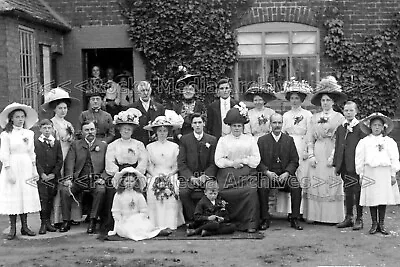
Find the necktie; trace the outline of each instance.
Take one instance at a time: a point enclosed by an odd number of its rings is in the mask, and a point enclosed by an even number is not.
[[[45,141],[47,145],[50,145],[50,139],[48,138],[44,138],[44,142]]]
[[[347,121],[344,125],[344,128],[348,129],[346,128],[350,125],[349,124]]]

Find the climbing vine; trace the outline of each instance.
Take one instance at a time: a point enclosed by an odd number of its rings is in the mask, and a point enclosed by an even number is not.
[[[397,100],[399,95],[400,83],[400,13],[396,13],[390,26],[376,35],[363,36],[363,43],[356,43],[345,38],[343,28],[344,22],[337,18],[330,18],[324,24],[327,29],[327,36],[323,39],[326,49],[325,53],[334,60],[338,73],[339,79],[350,99],[355,101],[358,105],[362,116],[379,111],[389,116],[393,116],[396,110]]]

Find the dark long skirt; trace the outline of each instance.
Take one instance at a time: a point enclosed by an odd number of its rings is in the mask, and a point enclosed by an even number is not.
[[[221,169],[218,171],[217,178],[221,197],[228,202],[228,210],[230,215],[231,221],[237,225],[238,230],[245,231],[252,228],[258,229],[260,212],[257,188],[257,171],[246,166],[240,169],[228,168]]]

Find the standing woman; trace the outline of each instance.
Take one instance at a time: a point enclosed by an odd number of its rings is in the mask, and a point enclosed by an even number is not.
[[[380,113],[373,113],[360,123],[360,128],[364,133],[369,135],[360,140],[356,148],[355,162],[356,166],[356,171],[360,178],[361,186],[360,205],[370,207],[372,226],[368,233],[373,234],[380,232],[384,235],[390,235],[384,225],[385,214],[387,205],[395,205],[400,204],[400,197],[398,185],[396,179],[396,173],[400,170],[399,153],[396,142],[391,138],[387,136],[393,129],[394,125],[391,119]]]
[[[245,129],[244,133],[251,134],[255,137],[257,142],[259,137],[270,132],[270,116],[276,112],[270,108],[266,107],[265,108],[265,104],[276,99],[276,97],[271,86],[268,82],[265,86],[254,84],[245,92],[245,100],[253,102],[255,107],[248,112],[249,118],[249,123],[245,125]]]
[[[16,235],[16,223],[17,215],[20,214],[21,224],[21,234],[31,236],[37,235],[27,227],[27,213],[37,212],[41,210],[39,195],[37,187],[32,185],[38,180],[38,175],[36,167],[36,156],[34,152],[34,132],[28,129],[32,127],[38,119],[36,111],[29,106],[23,104],[13,103],[5,108],[0,114],[0,126],[5,129],[0,135],[1,140],[0,155],[0,159],[3,165],[0,175],[0,214],[9,215],[10,223],[10,231],[7,237],[8,241],[14,239]]]
[[[178,129],[182,124],[178,125],[164,116],[159,116],[150,124],[144,127],[145,130],[156,132],[157,141],[150,143],[147,147],[149,157],[148,174],[148,185],[147,192],[148,212],[149,216],[154,225],[163,229],[168,228],[174,230],[184,223],[183,211],[181,202],[179,199],[179,187],[177,157],[179,153],[179,147],[177,144],[167,140],[168,134],[173,128]]]
[[[310,111],[303,109],[301,105],[304,101],[308,94],[312,94],[312,87],[305,81],[299,82],[293,77],[289,82],[285,82],[283,86],[284,88],[285,99],[290,102],[291,109],[283,114],[283,124],[282,131],[293,137],[299,157],[299,166],[296,172],[296,176],[303,189],[308,173],[308,168],[309,164],[307,160],[308,156],[307,149],[307,134],[310,129],[312,114]],[[279,192],[277,199],[277,211],[291,214],[290,194]],[[304,199],[302,199],[302,203],[300,213],[303,214],[303,207]]]
[[[343,115],[333,110],[334,103],[339,103],[343,102],[348,98],[345,94],[341,92],[341,87],[333,76],[327,76],[317,85],[316,92],[311,100],[312,104],[322,107],[322,111],[313,115],[311,122],[310,131],[308,131],[308,156],[311,166],[308,173],[309,180],[305,192],[304,217],[309,220],[327,223],[338,223],[344,220],[344,195],[341,176],[336,175],[335,168],[330,165],[328,160],[335,146],[335,132],[338,126],[343,123],[345,119]]]
[[[54,88],[47,93],[45,98],[45,102],[42,106],[43,109],[47,111],[54,111],[54,116],[51,120],[53,124],[55,132],[54,134],[56,139],[60,141],[63,157],[64,161],[71,145],[75,138],[75,132],[73,127],[71,123],[65,119],[69,109],[77,107],[79,104],[79,100],[75,98],[69,96],[69,93],[64,90],[60,88]],[[63,222],[61,211],[61,204],[60,193],[58,192],[54,200],[53,220],[55,224]],[[72,221],[81,221],[81,210],[73,201],[72,216]],[[61,170],[62,177],[63,175],[63,167]]]

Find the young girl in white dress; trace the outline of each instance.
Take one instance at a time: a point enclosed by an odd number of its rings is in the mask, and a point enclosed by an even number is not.
[[[164,233],[161,228],[155,227],[151,220],[149,219],[148,214],[147,204],[142,192],[144,186],[141,181],[142,174],[133,167],[128,167],[115,174],[114,178],[117,182],[117,192],[114,197],[112,208],[112,214],[115,221],[114,230],[109,232],[108,235],[113,235],[117,234],[121,237],[129,238],[136,241],[152,238],[160,234],[160,232]]]
[[[393,128],[393,122],[387,117],[380,113],[373,113],[361,122],[360,127],[363,132],[369,135],[360,140],[356,148],[355,162],[357,174],[360,176],[361,187],[360,206],[369,206],[372,220],[372,226],[368,233],[373,234],[380,232],[385,235],[390,235],[384,225],[386,206],[400,204],[400,196],[395,174],[400,170],[399,153],[396,142],[391,138],[386,136]]]

